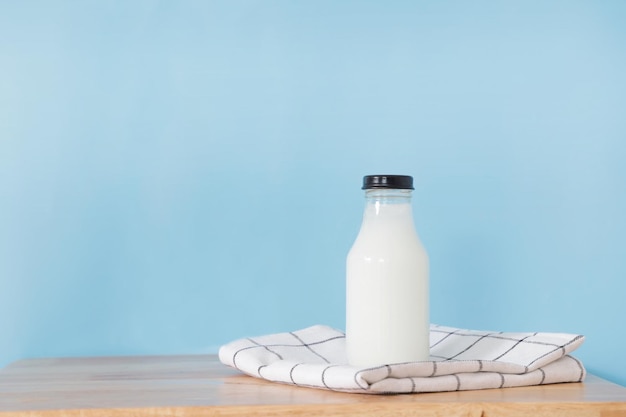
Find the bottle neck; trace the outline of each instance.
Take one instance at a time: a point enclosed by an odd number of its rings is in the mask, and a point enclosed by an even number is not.
[[[407,204],[411,205],[412,190],[408,189],[388,189],[367,189],[365,192],[366,204],[390,205]]]
[[[363,226],[372,227],[396,228],[396,227],[413,229],[413,221],[411,201],[411,190],[399,189],[370,189],[365,192],[366,202],[363,221]]]

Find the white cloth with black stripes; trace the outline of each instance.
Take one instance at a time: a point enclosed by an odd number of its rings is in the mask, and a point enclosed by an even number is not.
[[[430,332],[431,361],[383,365],[371,368],[359,368],[348,365],[345,349],[345,333],[326,326],[318,325],[296,331],[236,340],[221,347],[219,353],[221,362],[251,376],[275,382],[336,391],[381,394],[433,392],[484,389],[583,381],[587,372],[580,361],[569,354],[583,343],[585,336],[565,333],[514,333],[467,330],[436,325],[431,325]]]

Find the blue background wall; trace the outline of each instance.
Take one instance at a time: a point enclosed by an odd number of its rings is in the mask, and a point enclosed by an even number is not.
[[[588,336],[578,355],[592,372],[626,385],[624,317],[626,313],[626,2],[617,1],[422,2],[332,1],[44,1],[0,2],[0,366],[23,357],[78,355],[208,353],[234,338],[290,330],[318,323],[344,327],[344,259],[360,225],[362,210],[361,176],[372,173],[406,173],[416,177],[415,213],[418,230],[432,258],[432,320],[441,324],[478,329],[576,332]]]

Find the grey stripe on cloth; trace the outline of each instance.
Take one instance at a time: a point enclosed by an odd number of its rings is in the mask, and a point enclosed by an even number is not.
[[[430,333],[431,361],[387,364],[371,368],[359,368],[348,365],[345,349],[345,333],[327,326],[317,325],[300,330],[236,340],[221,347],[219,353],[221,362],[251,376],[279,383],[338,391],[378,394],[392,394],[483,389],[583,381],[586,373],[581,361],[569,355],[584,342],[584,336],[575,334],[534,332],[530,333],[495,332],[461,329],[431,324]]]

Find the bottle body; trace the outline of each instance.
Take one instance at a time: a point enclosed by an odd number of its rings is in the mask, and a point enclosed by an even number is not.
[[[349,364],[360,367],[367,367],[395,363],[429,360],[429,277],[428,256],[417,235],[413,222],[410,190],[382,189],[366,190],[366,205],[361,229],[348,255],[346,265],[346,346]]]

